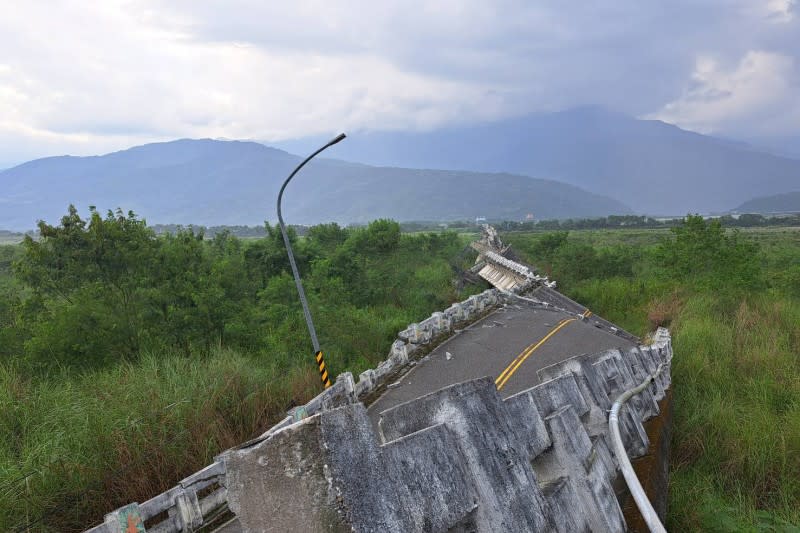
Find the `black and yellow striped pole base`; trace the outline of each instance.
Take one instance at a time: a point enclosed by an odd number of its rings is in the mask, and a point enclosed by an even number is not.
[[[318,350],[315,355],[319,370],[321,380],[325,389],[331,386],[328,371],[325,364],[323,356],[323,352]]]

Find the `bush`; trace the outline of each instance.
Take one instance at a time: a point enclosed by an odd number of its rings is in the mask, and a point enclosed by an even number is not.
[[[762,288],[766,285],[761,272],[761,254],[757,244],[743,240],[737,230],[727,235],[719,220],[706,221],[699,215],[688,215],[680,226],[670,229],[674,237],[663,240],[658,249],[658,257],[667,269],[670,276],[698,287],[705,287],[716,290],[753,290]]]

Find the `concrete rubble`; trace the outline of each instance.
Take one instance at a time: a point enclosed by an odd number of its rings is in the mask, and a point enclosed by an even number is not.
[[[616,394],[635,385],[660,364],[670,364],[672,351],[668,331],[660,329],[654,344],[624,351],[612,350],[572,358],[542,370],[541,384],[503,400],[489,377],[453,385],[381,413],[378,432],[373,431],[364,406],[355,397],[281,429],[255,445],[223,455],[229,504],[244,531],[357,531],[361,532],[452,531],[626,531],[626,526],[612,484],[617,475],[617,462],[607,442],[607,412]],[[643,454],[649,443],[641,422],[658,414],[658,403],[669,386],[669,372],[665,372],[622,411],[621,432],[630,456]]]

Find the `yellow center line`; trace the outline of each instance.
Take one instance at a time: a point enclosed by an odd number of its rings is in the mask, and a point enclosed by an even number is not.
[[[514,367],[514,365],[524,357],[525,357],[529,350],[533,349],[536,343],[533,343],[524,349],[506,368],[497,378],[495,382],[496,384],[500,383],[508,372]],[[560,320],[556,326],[557,327],[561,325],[567,319],[565,318]]]
[[[575,318],[564,319],[541,340],[525,349],[520,355],[518,355],[498,377],[495,382],[497,390],[501,390],[509,379],[533,352],[541,346],[561,329],[569,323],[576,320]]]

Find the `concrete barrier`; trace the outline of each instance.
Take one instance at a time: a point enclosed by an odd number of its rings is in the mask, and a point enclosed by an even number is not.
[[[612,485],[617,475],[617,461],[608,444],[607,413],[611,397],[651,366],[666,365],[662,380],[651,384],[640,401],[622,407],[621,430],[627,452],[634,456],[647,449],[647,437],[641,422],[659,413],[656,401],[669,387],[669,366],[672,354],[668,331],[659,329],[653,345],[579,356],[540,371],[543,383],[503,400],[489,377],[457,384],[382,412],[376,434],[361,403],[352,403],[321,412],[281,429],[249,448],[231,451],[220,458],[225,465],[228,500],[243,530],[256,531],[626,531],[626,525]]]
[[[417,323],[413,323],[398,333],[398,339],[393,342],[387,359],[374,368],[361,373],[354,389],[355,398],[363,399],[385,385],[388,378],[393,377],[409,365],[414,357],[455,332],[457,325],[464,326],[478,319],[491,309],[506,301],[498,289],[488,289],[479,294],[473,295],[461,302],[455,303],[443,311],[434,313],[429,317]]]

